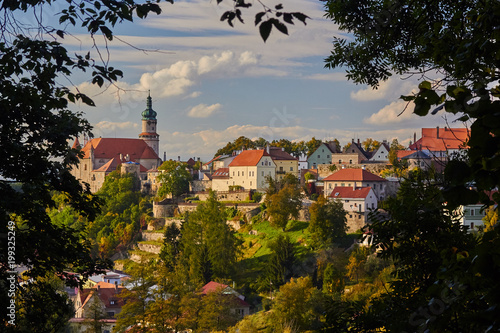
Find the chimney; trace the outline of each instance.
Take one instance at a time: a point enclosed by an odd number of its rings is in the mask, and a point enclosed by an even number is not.
[[[114,284],[115,291],[119,290],[118,289],[118,281],[115,281]]]
[[[200,162],[200,157],[199,158],[198,156],[197,161]]]
[[[98,288],[96,288],[99,293],[100,290],[100,285],[98,284],[95,286]]]
[[[180,161],[180,156],[178,156],[178,161]]]
[[[358,146],[360,143],[360,139],[358,137],[357,142]]]
[[[414,132],[414,139],[413,141],[415,144],[416,140],[416,132]]]
[[[440,139],[439,138],[439,126],[437,126],[436,129],[436,138]]]
[[[163,161],[166,161],[166,151],[164,151]]]
[[[270,151],[269,145],[269,143],[266,147],[266,151],[269,155],[269,149]]]

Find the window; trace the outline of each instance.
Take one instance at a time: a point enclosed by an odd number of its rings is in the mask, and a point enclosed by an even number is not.
[[[332,184],[330,183],[328,183],[328,188],[331,189],[332,188]]]
[[[244,176],[244,171],[242,171],[242,176]]]
[[[290,171],[293,171],[293,167],[290,167]]]
[[[264,176],[264,171],[262,171],[262,176]]]
[[[238,172],[238,178],[240,176],[240,172],[238,170],[237,174]]]
[[[342,164],[342,160],[340,159],[339,158],[338,164]]]
[[[376,208],[375,207],[375,203],[372,203],[372,209]]]
[[[235,176],[235,172],[233,170],[233,178]]]
[[[262,160],[261,165],[264,165],[264,162]]]
[[[108,319],[109,318],[113,318],[114,316],[114,312],[107,312]]]
[[[341,187],[345,187],[345,183],[341,183]]]
[[[349,162],[349,164],[352,164],[352,158]]]
[[[110,300],[110,305],[115,305],[116,303],[116,301],[114,300]]]
[[[475,209],[470,209],[470,216],[474,216],[475,214]]]
[[[250,186],[252,186],[252,181],[250,181]]]
[[[322,149],[322,152],[324,152],[324,149]]]
[[[85,172],[87,169],[87,165],[85,163],[84,168]]]

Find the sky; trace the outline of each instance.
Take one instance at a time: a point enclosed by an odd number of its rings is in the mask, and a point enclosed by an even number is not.
[[[157,116],[160,139],[160,158],[165,151],[168,159],[199,157],[204,161],[211,159],[219,148],[240,136],[256,139],[260,137],[270,140],[285,138],[291,141],[317,139],[327,140],[337,138],[342,146],[354,139],[398,140],[407,146],[415,133],[419,139],[422,127],[463,127],[442,113],[421,118],[411,113],[411,105],[402,113],[406,104],[398,98],[416,91],[419,77],[392,77],[375,90],[367,86],[353,84],[345,78],[345,69],[328,70],[324,68],[324,60],[330,53],[333,37],[351,37],[325,18],[321,2],[310,0],[290,0],[285,3],[285,10],[303,12],[311,18],[305,25],[298,21],[289,30],[289,36],[274,31],[265,43],[254,24],[254,13],[261,10],[259,2],[253,2],[253,9],[243,12],[244,24],[236,22],[234,29],[219,19],[231,3],[227,0],[218,5],[215,0],[193,0],[162,4],[163,13],[159,16],[152,14],[145,19],[115,26],[116,38],[107,44],[106,50],[103,36],[94,36],[102,58],[112,66],[123,70],[124,76],[116,84],[102,89],[90,84],[88,73],[74,75],[71,80],[72,85],[95,100],[96,108],[78,104],[71,108],[82,113],[93,124],[95,137],[136,138],[141,131],[141,113],[146,107],[146,98],[150,92]],[[88,35],[76,30],[73,35],[65,38],[64,43],[70,50],[81,53],[91,48],[93,56],[99,56]],[[265,1],[269,5],[279,2]]]

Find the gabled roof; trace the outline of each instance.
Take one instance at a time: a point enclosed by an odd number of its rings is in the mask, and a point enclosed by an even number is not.
[[[144,172],[148,172],[148,169],[141,164],[140,163],[131,161],[127,162],[120,161],[119,158],[114,158],[105,163],[104,165],[97,169],[93,170],[93,172],[111,172],[116,170],[118,165],[124,163],[134,163],[139,164],[139,170],[141,173]]]
[[[233,159],[233,160],[229,165],[229,167],[240,166],[256,166],[262,158],[264,156],[271,156],[264,150],[247,150],[243,151]]]
[[[345,153],[349,154],[350,153],[356,153],[362,155],[365,159],[369,159],[372,155],[372,153],[370,152],[365,151],[362,147],[361,143],[356,143],[353,139],[350,145],[345,151]]]
[[[422,137],[409,147],[412,150],[423,150],[421,149],[432,151],[445,151],[449,149],[462,149],[466,148],[466,143],[470,135],[470,130],[466,128],[450,128],[446,127],[442,128],[437,127],[435,128],[422,128]]]
[[[213,281],[211,281],[209,282],[201,288],[201,294],[206,294],[211,292],[220,291],[225,289],[229,286],[224,284],[223,284]]]
[[[145,159],[160,159],[154,151],[145,141],[141,139],[119,138],[94,138],[87,143],[82,149],[84,153],[84,158],[90,158],[90,153],[91,147],[93,147],[94,158],[100,158],[111,159],[117,157],[118,159],[121,153],[124,156],[129,155],[130,160]]]
[[[330,151],[332,153],[340,153],[340,152],[335,142],[336,141],[328,141],[330,142],[323,143]]]
[[[298,160],[298,159],[285,151],[282,148],[278,147],[269,147],[269,154],[273,160]]]
[[[355,189],[352,187],[335,187],[329,196],[329,197],[333,198],[354,199],[366,199],[371,190],[371,187],[360,187]]]
[[[399,160],[405,158],[410,155],[414,153],[416,151],[412,150],[398,150],[397,153],[397,157]]]
[[[211,176],[213,178],[219,179],[222,178],[229,178],[229,168],[220,168],[213,172]]]
[[[345,168],[347,169],[342,169],[334,173],[323,179],[323,181],[364,181],[362,182],[371,181],[387,181],[387,180],[363,169]]]
[[[101,281],[94,286],[90,289],[84,289],[80,291],[81,302],[83,307],[89,302],[93,295],[97,295],[106,308],[120,308],[124,304],[123,300],[118,297],[118,295],[125,287]],[[114,304],[110,303],[114,300]]]

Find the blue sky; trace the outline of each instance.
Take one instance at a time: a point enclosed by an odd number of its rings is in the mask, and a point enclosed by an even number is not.
[[[254,3],[253,9],[244,13],[245,24],[236,23],[234,29],[218,19],[231,3],[202,0],[162,3],[163,13],[117,27],[115,32],[120,39],[140,49],[157,50],[146,52],[133,48],[117,40],[108,44],[110,65],[122,69],[125,75],[116,85],[101,89],[90,84],[86,76],[76,75],[71,80],[80,90],[93,98],[97,105],[94,109],[80,104],[72,108],[83,113],[94,126],[95,137],[137,137],[140,132],[140,114],[145,107],[147,94],[150,89],[154,108],[157,112],[161,156],[167,151],[167,158],[201,157],[205,161],[211,158],[218,148],[242,135],[254,139],[261,136],[267,139],[309,140],[313,136],[319,139],[339,139],[342,145],[354,139],[373,138],[379,140],[396,138],[406,145],[416,131],[418,138],[422,127],[446,126],[447,122],[442,114],[421,118],[410,113],[412,107],[398,117],[406,104],[397,98],[415,90],[419,78],[391,78],[376,90],[348,82],[342,69],[332,71],[323,68],[323,59],[329,55],[333,36],[346,36],[331,22],[323,18],[322,2],[309,0],[291,0],[284,3],[286,11],[301,11],[311,17],[306,26],[299,22],[289,28],[289,36],[273,32],[267,42],[263,42],[253,22],[253,11],[260,10],[258,2]],[[86,50],[92,46],[90,38],[83,33],[75,32],[74,37],[66,37],[64,41],[73,51]],[[454,127],[461,127],[453,118],[448,117],[448,124]],[[104,43],[102,36],[95,36],[102,52]]]

